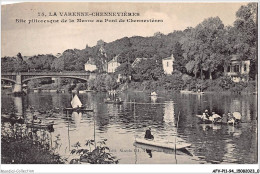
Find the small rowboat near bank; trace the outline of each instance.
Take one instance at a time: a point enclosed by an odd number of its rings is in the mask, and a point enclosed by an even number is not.
[[[197,92],[185,90],[180,90],[180,93],[183,94],[188,94],[201,95],[206,94],[203,92]]]
[[[150,140],[142,138],[136,138],[135,141],[137,143],[144,144],[152,146],[164,148],[171,149],[183,149],[191,146],[192,145],[187,143],[181,142],[178,141],[176,144],[172,142],[167,142],[160,140]]]
[[[2,114],[1,117],[1,121],[4,122],[9,122],[13,124],[16,123],[23,124],[25,122],[24,119],[25,118],[14,116],[13,116]]]
[[[45,124],[37,123],[38,124],[30,123],[26,123],[26,126],[29,128],[38,129],[42,129],[47,130],[51,132],[55,131],[54,130],[53,124],[54,125],[53,123],[49,124]]]

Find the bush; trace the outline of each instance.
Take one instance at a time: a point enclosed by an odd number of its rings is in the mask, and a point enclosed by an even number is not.
[[[49,139],[46,132],[43,132],[42,135],[38,135],[36,131],[32,132],[28,132],[25,125],[16,124],[8,126],[6,126],[7,124],[2,123],[1,140],[1,160],[3,164],[61,164],[65,163],[66,159],[62,159],[59,155],[54,153],[55,149],[50,149]]]
[[[88,140],[85,145],[88,148],[80,148],[81,146],[79,142],[74,145],[74,147],[77,149],[73,149],[71,152],[71,154],[79,154],[79,158],[75,158],[70,161],[70,164],[80,164],[81,162],[93,164],[118,164],[119,162],[119,160],[109,152],[109,148],[106,145],[106,139],[102,140],[104,141],[99,141],[96,145],[94,140]]]

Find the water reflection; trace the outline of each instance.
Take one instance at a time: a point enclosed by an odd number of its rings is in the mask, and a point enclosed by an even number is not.
[[[22,116],[23,114],[23,107],[22,103],[23,105],[22,98],[23,97],[14,97],[14,101],[15,107],[17,112],[16,113],[17,116]]]
[[[165,123],[175,125],[174,116],[174,105],[173,101],[166,101],[164,105],[164,121]]]
[[[80,126],[80,124],[82,117],[82,112],[73,112],[72,115],[72,121],[73,119],[76,127],[76,128]]]
[[[173,158],[172,153],[146,147],[133,146],[135,135],[143,136],[147,126],[151,126],[155,137],[173,142],[175,141],[175,136],[182,138],[186,142],[193,145],[188,149],[193,156],[177,153],[178,163],[257,163],[257,127],[257,100],[253,97],[247,96],[203,95],[185,95],[175,94],[171,95],[163,94],[158,97],[153,98],[143,93],[124,93],[120,94],[120,98],[125,102],[121,105],[107,104],[103,103],[106,93],[89,93],[78,95],[82,103],[94,109],[95,113],[81,113],[73,112],[70,116],[60,112],[49,115],[36,112],[43,121],[51,120],[55,122],[54,131],[51,135],[53,139],[59,138],[59,153],[69,157],[71,146],[77,142],[83,144],[88,140],[93,139],[97,140],[106,138],[108,140],[107,145],[115,151],[114,155],[121,159],[120,163],[176,163],[177,160]],[[10,114],[10,106],[12,105],[16,107],[17,116],[23,114],[29,119],[31,117],[29,109],[31,105],[36,110],[42,110],[46,111],[56,108],[64,108],[70,106],[71,94],[59,94],[37,93],[18,98],[2,95],[2,112],[8,111]],[[226,125],[198,124],[198,120],[195,115],[201,113],[207,108],[210,112],[214,111],[220,115],[224,113],[237,111],[241,113],[243,124],[235,127]],[[137,152],[133,149],[142,149]],[[128,151],[123,153],[120,149]],[[178,128],[177,127],[178,116],[179,117]],[[54,139],[51,143],[55,144]]]

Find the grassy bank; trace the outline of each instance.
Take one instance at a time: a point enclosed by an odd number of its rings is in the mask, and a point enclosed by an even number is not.
[[[1,158],[2,164],[62,164],[66,162],[59,155],[54,153],[54,149],[52,149],[50,145],[50,141],[47,137],[47,132],[43,132],[41,136],[37,135],[36,131],[30,131],[26,130],[26,128],[19,124],[9,125],[6,123],[2,123],[1,150]]]

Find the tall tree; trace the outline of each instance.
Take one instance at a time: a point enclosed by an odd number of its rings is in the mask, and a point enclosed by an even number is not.
[[[185,66],[188,72],[193,73],[197,78],[197,73],[200,72],[201,79],[203,79],[203,72],[207,72],[210,79],[212,79],[212,73],[218,70],[218,66],[222,64],[226,53],[225,44],[223,40],[223,36],[225,32],[224,26],[222,22],[219,17],[212,17],[205,20],[194,28],[187,31],[185,36],[182,41],[182,48],[184,51],[183,57],[189,62]]]
[[[258,27],[257,20],[257,3],[250,3],[248,4],[240,7],[236,14],[237,19],[234,23],[234,27],[237,32],[235,40],[236,40],[235,44],[234,46],[236,50],[236,54],[243,60],[248,59],[246,60],[250,60],[250,65],[251,63],[250,69],[250,73],[251,77],[255,77],[253,76],[257,74],[257,50],[258,38],[258,34],[257,25]]]

